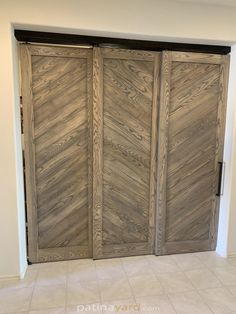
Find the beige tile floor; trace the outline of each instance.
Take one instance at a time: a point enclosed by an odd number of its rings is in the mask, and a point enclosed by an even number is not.
[[[219,314],[236,313],[236,258],[225,259],[212,252],[175,255],[158,257],[152,256],[144,256],[94,261],[88,259],[63,262],[36,264],[29,266],[25,278],[21,280],[0,280],[0,314],[12,313],[17,314],[56,314],[95,313],[99,314],[122,313],[192,314],[208,314],[212,313]]]

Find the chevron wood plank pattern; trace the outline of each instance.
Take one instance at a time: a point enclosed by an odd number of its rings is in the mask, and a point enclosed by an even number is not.
[[[31,82],[33,113],[33,136],[29,139],[33,142],[34,148],[35,174],[34,180],[35,186],[35,224],[37,224],[37,238],[33,240],[37,242],[37,261],[44,260],[55,260],[90,256],[90,218],[91,196],[89,192],[90,172],[89,168],[91,159],[89,114],[91,114],[88,92],[90,92],[91,80],[91,51],[87,51],[87,55],[78,56],[78,49],[69,48],[65,49],[55,48],[33,47],[31,58]]]
[[[150,207],[150,179],[155,175],[150,171],[152,140],[152,121],[153,109],[157,104],[157,99],[153,102],[154,76],[154,54],[138,54],[134,52],[122,50],[104,49],[103,64],[103,104],[103,155],[103,200],[102,212],[100,217],[102,229],[100,230],[102,247],[99,257],[130,255],[151,252],[153,244],[150,238],[150,217],[155,209]],[[155,70],[159,71],[159,65]],[[154,151],[154,159],[156,154]]]
[[[222,161],[222,138],[224,134],[224,115],[220,116],[218,112],[224,112],[221,106],[225,108],[225,103],[219,102],[227,86],[221,87],[222,76],[227,76],[227,72],[221,72],[221,64],[225,62],[224,57],[216,58],[201,54],[198,58],[197,54],[165,53],[167,74],[166,84],[161,87],[169,99],[165,104],[165,99],[160,103],[163,108],[160,119],[165,119],[164,114],[168,113],[165,127],[166,141],[163,147],[166,152],[165,160],[160,154],[159,169],[165,163],[165,179],[162,186],[157,187],[164,191],[164,198],[160,199],[159,193],[159,205],[157,219],[157,228],[160,228],[157,249],[157,254],[165,254],[214,249],[217,230],[216,228],[211,235],[212,225],[219,209],[219,202],[215,201],[218,182],[218,161]]]
[[[216,144],[217,112],[219,93],[220,66],[208,64],[188,63],[173,62],[171,76],[171,93],[169,119],[169,143],[167,169],[167,206],[166,241],[182,241],[208,239],[212,202],[212,188],[216,174],[214,164]]]
[[[153,63],[143,61],[104,59],[104,66],[104,151],[104,198],[103,221],[103,240],[104,244],[114,244],[144,242],[148,241],[148,223],[149,177],[150,151],[152,96]],[[142,116],[142,124],[140,121]]]
[[[29,254],[31,262],[52,261],[87,257],[102,258],[154,253],[154,240],[156,244],[156,255],[214,249],[216,244],[219,204],[219,200],[216,196],[219,172],[218,163],[223,157],[224,132],[228,67],[228,56],[192,53],[170,52],[161,53],[146,51],[105,48],[87,49],[33,45],[22,45],[21,50],[24,114],[27,208],[29,239]]]

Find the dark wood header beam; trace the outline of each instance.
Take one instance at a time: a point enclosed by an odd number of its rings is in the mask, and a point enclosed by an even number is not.
[[[114,38],[107,37],[89,36],[69,34],[56,33],[46,32],[30,31],[15,29],[15,36],[18,41],[29,42],[45,43],[52,44],[81,45],[104,46],[108,46],[130,49],[149,50],[156,51],[169,50],[176,51],[197,52],[218,54],[222,54],[224,55],[230,53],[232,47],[228,46],[210,45],[181,43],[167,42],[151,41],[130,39]]]

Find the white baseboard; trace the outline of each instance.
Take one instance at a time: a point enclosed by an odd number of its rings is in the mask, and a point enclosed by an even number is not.
[[[12,275],[0,276],[0,281],[5,280],[19,280],[20,279],[20,275],[19,274],[17,275]]]
[[[230,253],[229,252],[228,257],[235,258],[236,258],[236,253]]]
[[[24,278],[25,276],[26,270],[27,272],[27,266],[28,268],[27,262],[24,266],[24,268],[20,274],[10,275],[0,276],[0,281],[5,280],[19,280]]]

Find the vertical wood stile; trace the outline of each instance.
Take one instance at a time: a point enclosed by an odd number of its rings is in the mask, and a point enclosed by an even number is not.
[[[28,212],[27,210],[28,226],[28,249],[31,253],[31,261],[35,263],[38,259],[38,243],[37,239],[38,235],[37,214],[36,192],[35,171],[35,157],[34,134],[34,120],[33,107],[32,84],[32,76],[31,55],[27,45],[22,44],[20,47],[21,64],[22,72],[21,70],[22,84],[22,97],[24,105],[23,107],[24,123],[24,142],[25,164],[25,173],[27,181],[26,195]]]
[[[88,219],[89,221],[88,226],[89,248],[89,256],[93,257],[93,55],[92,50],[87,63],[88,70],[87,68],[87,92],[88,114]]]
[[[158,148],[157,171],[158,172],[157,179],[157,203],[156,226],[156,254],[163,254],[164,241],[165,237],[165,218],[166,188],[166,181],[167,159],[168,132],[169,107],[170,95],[170,84],[171,62],[171,52],[163,52],[162,56],[161,79],[160,101],[159,118],[159,127]]]
[[[99,258],[102,254],[102,219],[103,197],[103,63],[100,48],[94,48],[93,63],[93,258]]]
[[[161,59],[159,53],[155,55],[154,63],[153,84],[153,96],[152,119],[152,126],[151,147],[150,170],[151,175],[150,176],[150,200],[149,198],[150,203],[149,208],[150,208],[149,221],[150,228],[149,230],[149,234],[150,252],[154,252],[155,238],[155,233],[156,229],[155,226],[156,220],[155,222],[156,214],[156,197],[157,189],[156,191],[157,169],[157,156],[158,134],[158,113],[160,101],[160,69]]]

